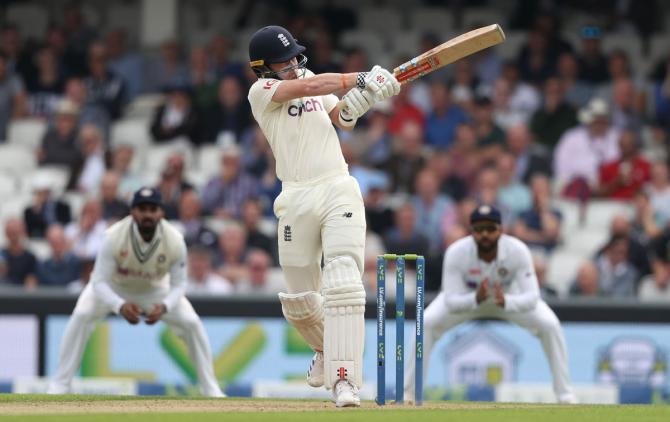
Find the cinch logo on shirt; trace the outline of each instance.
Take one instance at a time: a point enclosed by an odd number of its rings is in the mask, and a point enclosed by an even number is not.
[[[316,99],[312,98],[303,103],[298,106],[294,105],[289,106],[288,110],[288,114],[293,117],[302,115],[303,111],[306,112],[319,111],[323,111],[323,107],[321,103]]]

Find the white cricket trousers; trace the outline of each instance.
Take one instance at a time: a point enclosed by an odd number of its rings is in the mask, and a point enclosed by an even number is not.
[[[49,393],[69,393],[72,379],[79,368],[86,343],[94,328],[96,323],[106,317],[113,310],[99,298],[90,284],[83,289],[67,325],[60,346],[58,367],[49,387]],[[188,300],[183,296],[175,307],[163,315],[161,319],[180,337],[186,342],[190,356],[194,363],[196,368],[202,394],[211,397],[219,397],[223,396],[213,370],[211,349],[202,323]],[[138,305],[147,313],[152,309],[155,304],[161,303],[165,296],[165,292],[160,294],[144,295],[125,299]]]
[[[357,264],[359,272],[363,273],[366,222],[362,196],[356,179],[345,173],[310,182],[298,183],[285,182],[281,193],[274,203],[274,212],[278,219],[278,248],[280,264],[286,280],[288,293],[299,293],[309,291],[320,292],[322,287],[321,278],[322,255],[325,263],[338,256],[351,256]]]
[[[425,310],[424,319],[424,363],[423,367],[424,381],[427,378],[429,363],[433,346],[446,331],[462,323],[473,319],[486,318],[502,319],[515,323],[524,328],[540,339],[544,352],[548,359],[553,378],[553,388],[559,402],[568,402],[574,398],[570,383],[566,346],[560,322],[555,314],[544,301],[539,300],[536,307],[531,311],[523,312],[514,312],[506,311],[492,304],[486,304],[473,311],[454,313],[448,311],[443,291],[430,304]],[[415,365],[415,340],[412,336],[412,344],[409,350],[405,378],[405,394],[410,397],[414,397]]]

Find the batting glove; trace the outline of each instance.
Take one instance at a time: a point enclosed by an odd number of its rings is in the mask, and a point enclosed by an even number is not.
[[[375,102],[383,101],[399,93],[400,91],[400,84],[392,74],[387,70],[377,65],[372,68],[372,70],[365,75],[364,81],[366,90],[372,93]]]
[[[371,93],[366,90],[361,90],[358,88],[353,88],[344,95],[342,99],[346,104],[345,110],[348,115],[347,118],[356,119],[365,114],[375,102]]]

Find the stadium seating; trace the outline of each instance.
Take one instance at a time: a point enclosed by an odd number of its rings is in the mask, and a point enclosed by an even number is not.
[[[47,129],[47,123],[44,119],[30,118],[26,118],[24,119],[17,119],[11,120],[8,126],[8,135],[7,137],[8,143],[32,149],[37,149],[41,144],[42,139]]]

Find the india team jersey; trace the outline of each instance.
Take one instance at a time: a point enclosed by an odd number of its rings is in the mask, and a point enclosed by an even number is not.
[[[476,292],[480,284],[485,280],[489,279],[489,297],[485,304],[491,305],[493,301],[495,283],[500,283],[505,294],[505,310],[514,311],[525,311],[533,309],[539,298],[539,288],[530,252],[527,246],[519,239],[503,234],[498,241],[497,257],[491,262],[485,262],[479,258],[476,244],[473,236],[468,236],[452,244],[444,254],[442,286],[449,310],[454,312],[474,310],[477,306],[476,299]]]
[[[347,172],[347,166],[341,151],[338,137],[328,114],[337,105],[338,99],[335,95],[299,98],[282,103],[273,102],[272,98],[277,88],[284,81],[273,79],[261,78],[254,83],[250,89],[248,98],[254,116],[269,143],[275,157],[277,176],[282,182],[297,182],[313,180],[326,176]],[[305,77],[314,77],[313,73],[307,70]]]

